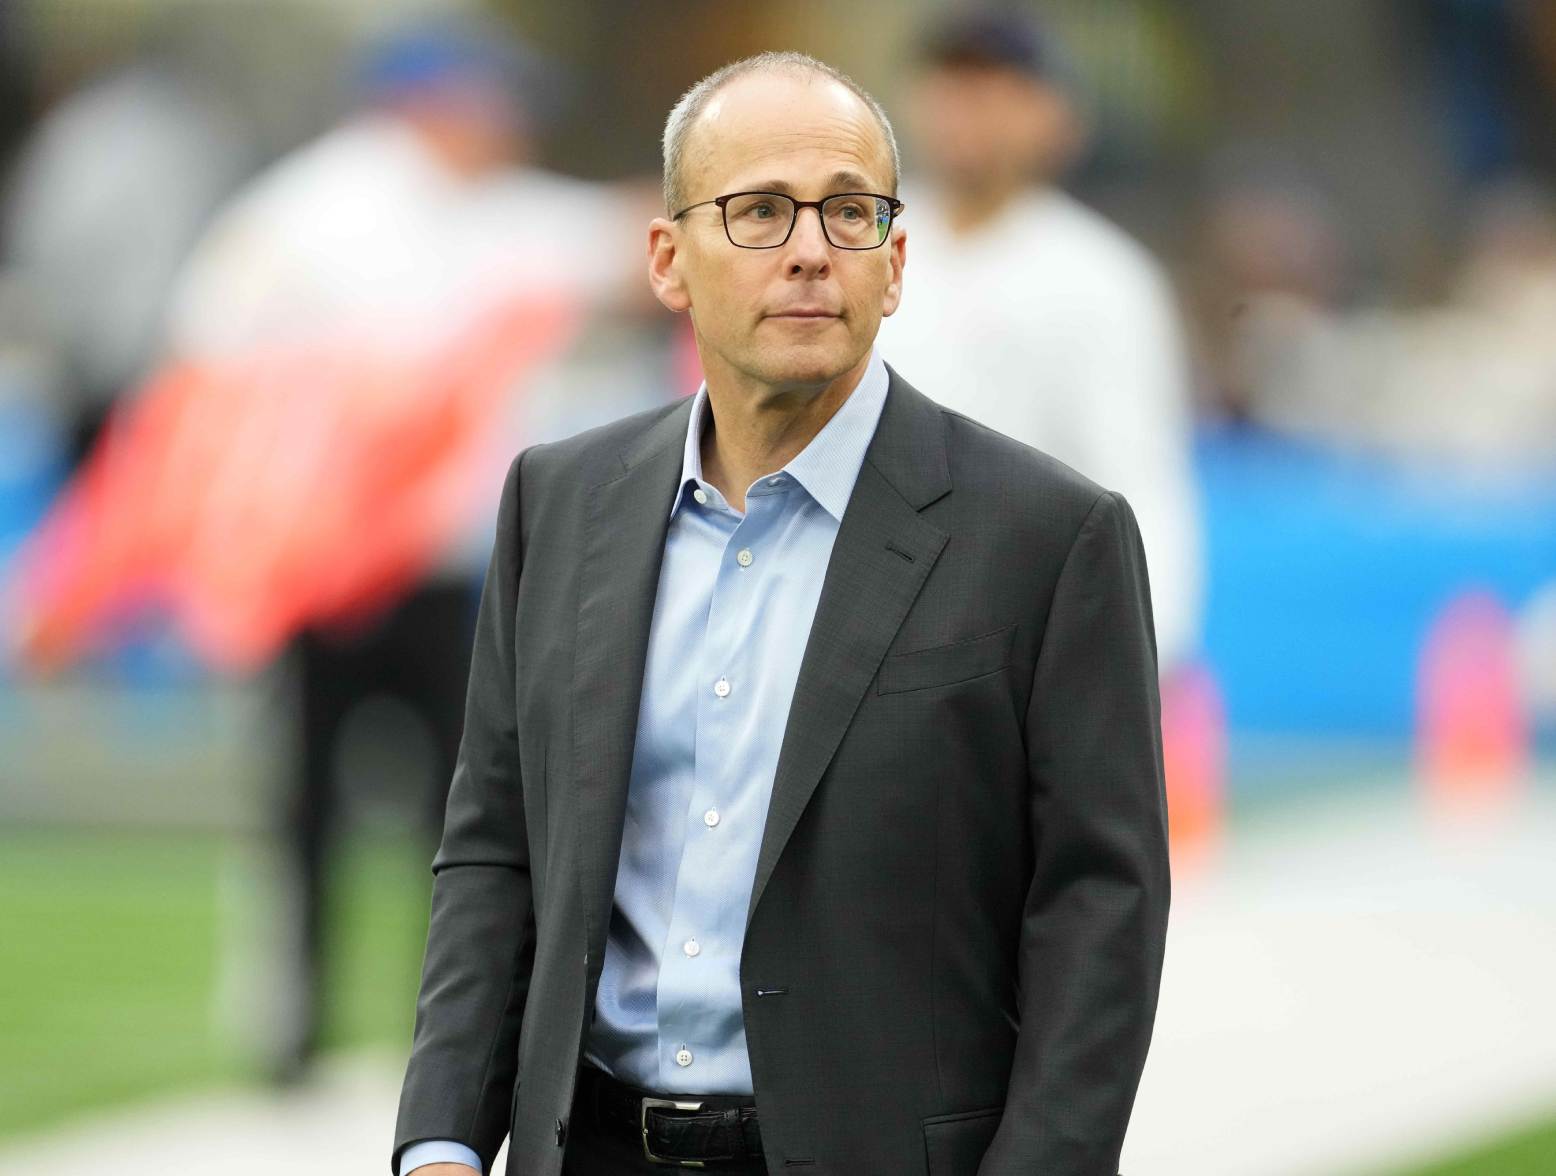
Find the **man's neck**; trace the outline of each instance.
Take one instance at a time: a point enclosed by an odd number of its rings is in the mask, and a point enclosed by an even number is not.
[[[780,469],[810,443],[854,391],[871,360],[868,352],[861,362],[815,393],[811,389],[779,390],[741,380],[735,372],[722,379],[710,373],[707,381],[709,412],[700,441],[703,475],[737,511],[745,512],[745,490],[756,480]]]

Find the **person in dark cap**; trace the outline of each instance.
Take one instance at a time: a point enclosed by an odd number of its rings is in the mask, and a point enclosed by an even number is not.
[[[948,16],[929,28],[920,42],[913,114],[919,129],[923,164],[938,180],[951,217],[958,228],[969,228],[998,213],[1015,195],[1030,186],[1053,183],[1077,160],[1085,141],[1084,123],[1078,102],[1079,84],[1075,67],[1052,31],[1023,15],[1002,10],[973,9]]]

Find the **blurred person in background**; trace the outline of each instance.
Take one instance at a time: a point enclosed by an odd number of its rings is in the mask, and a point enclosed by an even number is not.
[[[1232,150],[1218,164],[1201,215],[1186,287],[1206,415],[1270,425],[1267,355],[1289,337],[1328,335],[1352,303],[1357,265],[1333,201],[1311,179],[1287,164],[1252,159]],[[1337,411],[1314,398],[1338,399],[1340,390],[1319,385],[1288,406],[1286,413],[1318,417]]]
[[[924,34],[910,107],[921,174],[903,186],[914,280],[898,312],[882,324],[881,346],[895,367],[951,408],[1059,458],[1084,474],[1125,494],[1137,512],[1147,551],[1161,670],[1167,676],[1198,652],[1203,573],[1198,509],[1192,475],[1189,374],[1174,297],[1162,269],[1141,245],[1057,186],[1083,149],[1086,133],[1068,69],[1051,30],[1016,12],[973,10],[948,16]]]
[[[557,111],[565,82],[555,67],[493,25],[435,20],[401,28],[369,48],[358,81],[358,106],[342,123],[261,173],[220,215],[178,276],[166,327],[170,359],[217,362],[285,347],[414,359],[446,345],[492,304],[530,291],[606,299],[625,278],[623,208],[614,196],[593,185],[544,171],[531,162],[534,138]],[[493,509],[471,523],[424,582],[365,625],[306,627],[288,650],[301,736],[301,762],[286,776],[277,816],[284,847],[285,934],[275,991],[282,1007],[264,1021],[270,1074],[283,1083],[302,1077],[317,1052],[324,1009],[329,872],[342,818],[341,735],[370,697],[388,695],[395,709],[380,712],[379,738],[411,731],[423,754],[416,806],[419,835],[435,844],[460,740],[476,595],[491,543]],[[507,455],[526,414],[515,410],[490,439],[490,454]]]
[[[1357,399],[1362,408],[1351,434],[1368,444],[1398,453],[1428,455],[1483,470],[1549,469],[1556,460],[1556,218],[1556,197],[1548,186],[1530,179],[1510,178],[1481,186],[1467,203],[1458,264],[1441,305],[1383,316],[1392,338],[1381,349],[1366,330],[1357,330],[1359,349],[1382,350],[1383,360],[1357,366],[1357,382],[1377,373],[1377,392]]]
[[[1457,266],[1442,298],[1421,307],[1357,302],[1348,295],[1355,264],[1336,215],[1317,188],[1298,177],[1254,169],[1227,179],[1207,208],[1200,292],[1216,291],[1201,301],[1202,340],[1221,398],[1236,415],[1264,428],[1348,450],[1491,470],[1540,466],[1556,456],[1556,227],[1556,202],[1544,188],[1528,179],[1487,184],[1469,197]]]
[[[60,422],[69,437],[69,459],[73,465],[90,449],[115,401],[145,375],[158,356],[166,299],[181,263],[219,205],[261,161],[255,127],[230,102],[218,69],[221,56],[213,23],[183,14],[153,23],[128,55],[52,105],[22,144],[6,185],[0,219],[0,266],[37,327]]]

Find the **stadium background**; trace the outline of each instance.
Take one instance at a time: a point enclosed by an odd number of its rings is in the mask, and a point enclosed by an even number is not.
[[[1556,5],[1542,0],[1312,0],[1058,0],[1033,5],[1072,47],[1097,124],[1095,145],[1066,186],[1145,241],[1172,273],[1197,343],[1195,470],[1207,540],[1206,682],[1225,740],[1208,751],[1219,787],[1184,826],[1162,1005],[1123,1168],[1134,1172],[1521,1173],[1556,1171],[1556,778],[1556,360],[1538,325],[1463,334],[1466,308],[1463,277],[1516,251],[1531,290],[1556,285]],[[351,828],[336,870],[325,1064],[307,1084],[273,1090],[255,1068],[270,920],[264,801],[289,737],[271,722],[262,680],[211,674],[176,641],[153,626],[47,682],[0,664],[0,1172],[184,1169],[375,1171],[383,1164],[409,1031],[428,897],[425,853],[404,838],[420,749],[392,712],[366,709],[340,753]],[[242,134],[217,194],[330,125],[357,45],[395,17],[471,4],[16,0],[0,10],[0,166],[14,163],[54,107],[144,54],[198,77]],[[654,179],[661,117],[683,87],[723,61],[766,47],[797,47],[842,65],[893,109],[913,33],[939,6],[916,2],[582,5],[546,1],[484,8],[570,72],[569,100],[540,141],[545,166],[598,181]],[[0,557],[15,549],[70,473],[70,418],[46,410],[63,378],[6,255],[0,252]],[[1218,331],[1291,298],[1355,349],[1415,348],[1399,395],[1360,405],[1294,367],[1248,382]],[[1502,403],[1463,350],[1483,338],[1538,408]],[[1249,262],[1228,208],[1248,192],[1260,197],[1262,258]]]

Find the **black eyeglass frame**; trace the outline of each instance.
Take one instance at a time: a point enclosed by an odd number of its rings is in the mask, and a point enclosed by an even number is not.
[[[734,247],[746,249],[769,249],[782,247],[791,236],[801,211],[806,208],[816,208],[824,237],[834,248],[856,251],[867,251],[879,248],[889,240],[891,227],[905,206],[903,201],[885,194],[865,192],[851,192],[839,193],[814,201],[801,201],[785,193],[756,190],[731,193],[689,205],[672,215],[671,220],[677,220],[694,209],[711,204],[719,206],[726,237]],[[742,245],[734,240],[729,228],[727,217],[727,202],[741,196],[772,196],[791,201],[793,208],[789,228],[782,240],[771,245]],[[822,206],[829,201],[849,197],[864,197],[887,202],[890,212],[882,239],[873,245],[863,246],[840,245],[832,239],[827,230]]]

